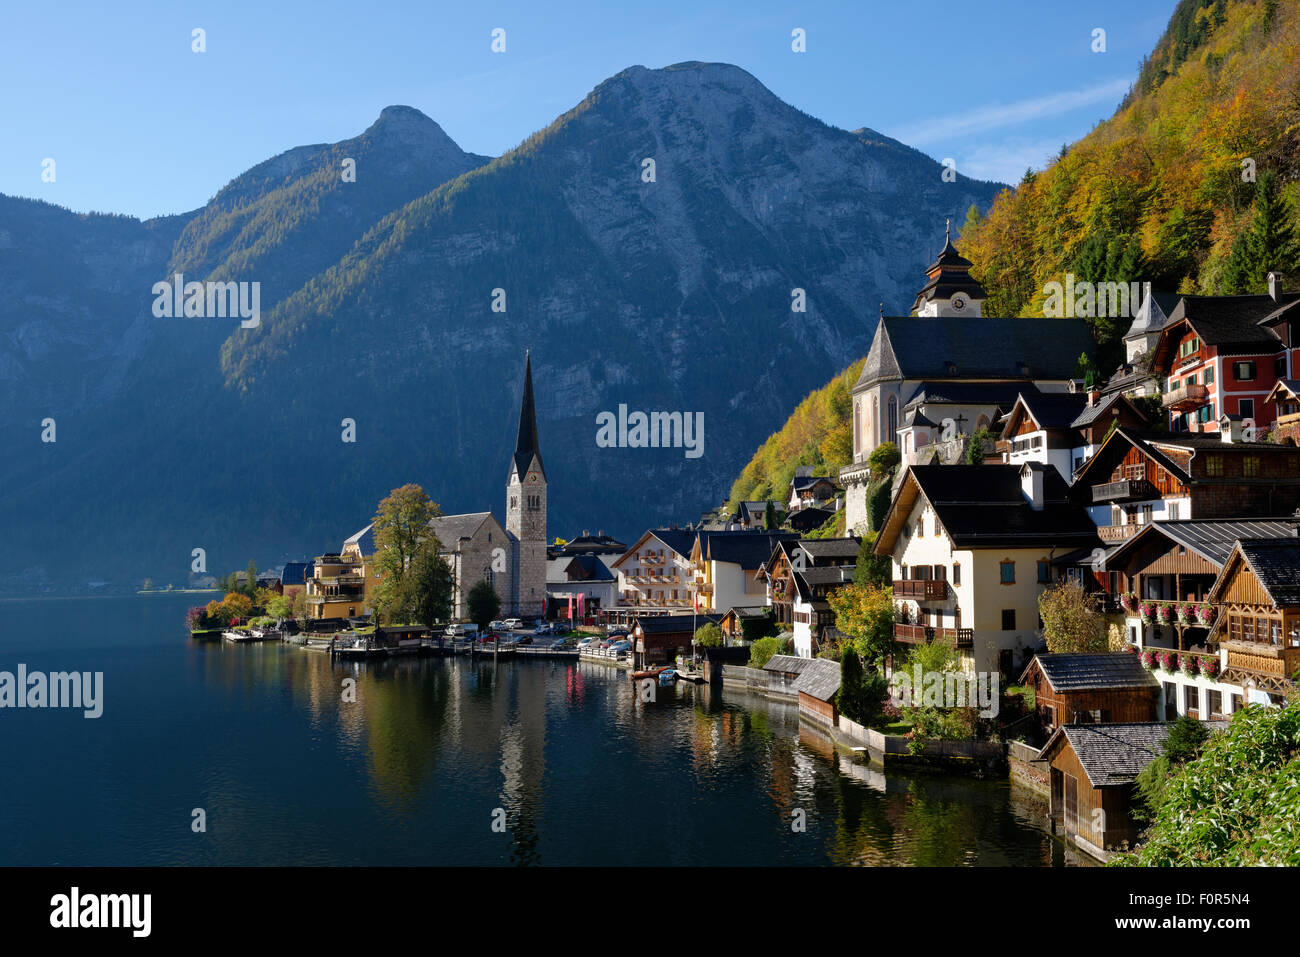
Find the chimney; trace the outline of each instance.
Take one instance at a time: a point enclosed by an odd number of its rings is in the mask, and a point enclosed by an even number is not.
[[[1087,404],[1089,408],[1095,407],[1100,399],[1100,390],[1094,386],[1087,393]]]
[[[589,537],[589,530],[585,529],[584,528],[582,535],[583,539]]]
[[[1219,426],[1221,441],[1227,444],[1242,442],[1242,419],[1235,419],[1227,415],[1220,416]]]
[[[1267,276],[1268,289],[1268,293],[1271,299],[1276,302],[1279,301],[1283,292],[1280,273],[1276,272],[1269,272]]]
[[[1021,469],[1020,473],[1023,495],[1033,510],[1042,510],[1044,503],[1044,473],[1041,466],[1036,468],[1030,463],[1026,463]]]

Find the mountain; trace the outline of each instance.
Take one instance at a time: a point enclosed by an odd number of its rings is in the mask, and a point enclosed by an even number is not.
[[[878,133],[834,129],[782,102],[745,71],[723,64],[687,63],[657,70],[634,66],[599,85],[583,102],[503,156],[490,161],[463,153],[418,111],[392,106],[356,141],[291,150],[235,179],[202,209],[174,221],[119,224],[134,240],[138,264],[119,300],[85,289],[84,309],[109,327],[141,328],[139,346],[110,390],[88,405],[74,377],[49,367],[42,402],[22,398],[0,435],[21,451],[0,464],[0,521],[14,531],[5,561],[17,588],[64,574],[94,580],[183,580],[192,547],[206,548],[211,571],[320,553],[366,523],[383,494],[406,481],[419,482],[446,511],[501,510],[525,353],[531,347],[537,407],[548,470],[552,534],[598,525],[626,537],[717,503],[744,458],[800,397],[865,352],[881,303],[894,312],[909,306],[944,219],[991,202],[998,184],[942,181],[940,164]],[[249,330],[225,319],[152,320],[150,285],[172,273],[264,283],[261,324]],[[596,444],[596,415],[620,408],[701,413],[705,426],[702,457],[682,449],[603,448]],[[58,443],[39,444],[35,424],[55,405],[60,409]],[[76,261],[117,256],[121,244],[106,240]],[[337,175],[346,156],[358,158],[355,184]],[[3,234],[25,245],[32,215]],[[343,419],[356,422],[356,443],[341,441]],[[54,271],[58,243],[33,268]],[[794,289],[804,289],[806,312],[792,311]]]
[[[1072,272],[1079,280],[1126,282],[1149,279],[1157,289],[1210,295],[1262,291],[1264,272],[1274,268],[1300,279],[1294,247],[1280,241],[1275,262],[1243,263],[1251,248],[1241,241],[1269,190],[1280,190],[1277,200],[1288,208],[1291,229],[1300,228],[1295,216],[1300,188],[1300,4],[1263,0],[1180,0],[1162,37],[1143,63],[1134,86],[1114,115],[1067,149],[1041,173],[1030,172],[1014,191],[1002,193],[986,217],[972,216],[961,234],[961,248],[990,297],[985,310],[1001,315],[1041,315],[1045,284]],[[1119,362],[1118,340],[1129,324],[1123,319],[1094,321],[1094,332]]]

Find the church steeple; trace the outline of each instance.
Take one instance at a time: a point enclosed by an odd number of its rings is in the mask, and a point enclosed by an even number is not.
[[[951,222],[947,220],[945,226],[945,244],[936,260],[927,270],[928,281],[925,287],[919,292],[913,307],[914,313],[919,316],[979,316],[982,301],[986,299],[986,295],[980,284],[970,275],[972,263],[960,255],[951,240]]]
[[[521,407],[516,447],[513,458],[515,471],[521,478],[527,473],[534,458],[536,458],[538,471],[545,480],[545,473],[540,452],[531,371],[531,361],[530,352],[526,352],[526,361],[523,396]]]

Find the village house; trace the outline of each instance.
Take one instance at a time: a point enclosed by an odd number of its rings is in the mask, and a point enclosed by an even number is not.
[[[1295,690],[1300,664],[1300,540],[1291,538],[1241,539],[1235,545],[1208,597],[1219,612],[1210,638],[1217,641],[1223,657],[1223,681],[1242,687],[1247,703],[1282,704]]]
[[[1106,862],[1114,849],[1135,844],[1141,829],[1132,818],[1134,783],[1140,771],[1163,753],[1170,725],[1156,721],[1100,724],[1060,724],[1040,753],[1048,763],[1050,782],[1050,818],[1054,832],[1058,830],[1087,853]]]
[[[762,667],[769,676],[768,692],[789,695],[798,699],[800,715],[810,717],[816,722],[834,727],[838,721],[836,697],[841,681],[840,663],[829,659],[810,658],[797,656],[775,655]]]
[[[786,509],[791,514],[808,507],[821,507],[833,502],[840,490],[829,477],[813,475],[811,466],[796,466],[794,476],[789,485]]]
[[[634,616],[629,636],[633,644],[633,668],[641,669],[654,665],[670,664],[679,656],[691,655],[693,648],[694,637],[697,630],[707,624],[718,624],[722,616],[705,614],[675,614],[669,615]]]
[[[1075,471],[1094,454],[1113,425],[1141,429],[1148,425],[1146,417],[1120,392],[1104,396],[1098,391],[1055,393],[1042,393],[1036,391],[1019,393],[1012,408],[1001,420],[1001,433],[997,448],[1005,463],[1016,465],[1031,461],[1053,465],[1067,482],[1072,482]]]
[[[739,504],[736,511],[730,518],[729,523],[746,529],[766,529],[766,514],[768,501],[744,501]],[[779,517],[779,508],[776,513]]]
[[[1235,426],[1217,434],[1179,433],[1143,433],[1118,426],[1104,440],[1098,451],[1077,470],[1071,492],[1074,501],[1088,510],[1108,546],[1118,544],[1151,522],[1212,518],[1235,518],[1288,514],[1300,506],[1300,448],[1269,443],[1244,441]]]
[[[585,528],[581,535],[560,544],[548,545],[548,560],[564,556],[593,555],[611,559],[628,551],[626,544],[599,530],[594,536]]]
[[[548,561],[547,600],[549,618],[582,619],[598,616],[602,610],[616,605],[618,594],[618,578],[596,554],[585,553],[554,558]]]
[[[745,607],[733,607],[721,618],[719,626],[723,636],[724,647],[739,647],[750,643],[756,638],[770,631],[773,623],[772,608],[762,605]]]
[[[949,239],[937,259],[927,271],[928,281],[917,297],[914,317],[880,317],[858,381],[852,389],[853,461],[838,473],[844,491],[845,531],[864,529],[867,521],[866,487],[870,477],[868,457],[883,442],[898,442],[904,409],[920,395],[948,398],[948,412],[936,420],[929,410],[931,399],[914,407],[928,418],[926,441],[943,437],[944,417],[953,419],[953,442],[967,441],[973,432],[986,427],[1015,400],[1009,389],[1064,393],[1077,374],[1080,356],[1093,356],[1097,347],[1085,319],[1000,319],[981,316],[980,306],[986,295],[969,273],[971,263],[959,255]],[[981,387],[973,392],[954,392],[958,385]],[[913,418],[912,442],[917,442],[917,419]]]
[[[1020,684],[1034,689],[1037,710],[1043,730],[1049,733],[1063,724],[1129,722],[1150,722],[1157,719],[1160,693],[1159,685],[1135,654],[1126,652],[1087,654],[1036,654],[1020,678]]]
[[[1300,379],[1280,379],[1265,399],[1265,404],[1271,407],[1274,420],[1273,441],[1295,445],[1300,443]]]
[[[306,605],[308,617],[318,619],[352,618],[368,615],[373,609],[373,597],[380,580],[374,563],[375,545],[371,524],[346,539],[339,553],[329,553],[315,558],[311,577],[306,579]]]
[[[1140,302],[1129,329],[1123,337],[1126,354],[1126,361],[1105,383],[1102,391],[1107,395],[1118,393],[1137,396],[1153,395],[1161,391],[1162,381],[1151,369],[1152,353],[1161,331],[1169,320],[1169,315],[1179,303],[1179,297],[1176,293],[1154,292],[1150,283],[1144,283]]]
[[[795,590],[791,610],[793,621],[793,643],[796,656],[808,658],[814,657],[834,630],[836,617],[828,602],[829,594],[851,583],[856,569],[855,564],[808,567],[790,572]]]
[[[602,616],[611,622],[628,623],[633,617],[654,614],[672,614],[692,608],[694,604],[693,574],[691,556],[697,534],[694,530],[673,528],[649,529],[609,567],[618,577],[618,598],[615,606]]]
[[[893,632],[897,641],[909,644],[938,640],[953,643],[967,672],[1016,672],[1016,660],[1040,645],[1037,599],[1052,582],[1052,560],[1061,553],[1100,547],[1095,528],[1085,510],[1069,501],[1067,484],[1056,469],[1037,462],[1021,465],[931,465],[910,467],[905,471],[875,544],[875,554],[890,556],[893,562],[893,592],[898,612]]]
[[[1266,431],[1274,421],[1274,409],[1266,400],[1279,379],[1291,379],[1300,362],[1300,340],[1296,339],[1300,318],[1300,294],[1283,292],[1278,274],[1269,274],[1269,293],[1262,295],[1215,296],[1183,296],[1161,331],[1152,353],[1152,370],[1167,381],[1162,401],[1173,431],[1217,431],[1223,414],[1244,421],[1247,427]]]
[[[767,586],[759,574],[778,540],[797,540],[797,535],[792,532],[740,531],[712,531],[702,530],[697,533],[690,555],[694,592],[698,597],[696,606],[701,611],[721,614],[733,607],[767,604]]]
[[[818,568],[847,565],[855,565],[861,545],[860,537],[847,538],[782,540],[776,542],[771,554],[756,575],[766,588],[766,604],[770,606],[775,623],[782,627],[792,628],[794,624],[794,605],[796,589],[792,575],[795,568]]]

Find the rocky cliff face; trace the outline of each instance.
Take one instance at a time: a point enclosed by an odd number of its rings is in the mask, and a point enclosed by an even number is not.
[[[294,149],[241,175],[196,214],[143,224],[119,217],[101,225],[42,206],[19,225],[0,220],[0,253],[19,246],[38,273],[74,246],[78,271],[101,259],[105,274],[66,293],[65,305],[18,336],[16,316],[1,313],[0,388],[13,388],[26,343],[48,339],[47,352],[62,356],[78,320],[112,329],[122,357],[117,378],[89,387],[47,368],[41,402],[24,401],[23,454],[4,465],[0,517],[12,516],[30,550],[64,549],[45,565],[85,566],[95,545],[115,545],[124,567],[95,577],[183,578],[191,547],[204,546],[218,569],[321,552],[367,522],[380,496],[405,481],[419,481],[446,510],[502,509],[525,350],[531,347],[554,536],[597,525],[628,537],[659,521],[688,520],[723,497],[732,475],[801,398],[865,351],[880,306],[905,312],[940,238],[943,219],[992,202],[996,184],[942,181],[938,163],[877,133],[837,131],[783,103],[742,69],[689,62],[657,71],[634,66],[605,82],[556,122],[495,161],[462,153],[431,120],[409,108],[391,107],[355,141]],[[222,320],[152,320],[148,286],[176,270],[197,277],[263,282],[262,324],[248,331]],[[607,448],[596,443],[596,415],[638,410],[703,413],[704,455],[689,458],[681,448]],[[41,404],[62,403],[69,424],[53,449],[34,442]],[[34,494],[63,503],[41,529],[28,517]],[[69,216],[59,240],[40,248],[35,221]],[[112,226],[123,235],[86,250],[87,234]],[[107,481],[89,482],[78,462],[108,471]],[[355,184],[338,175],[346,157],[358,160]],[[357,422],[357,442],[340,441],[344,417]],[[798,288],[807,311],[791,309]]]

